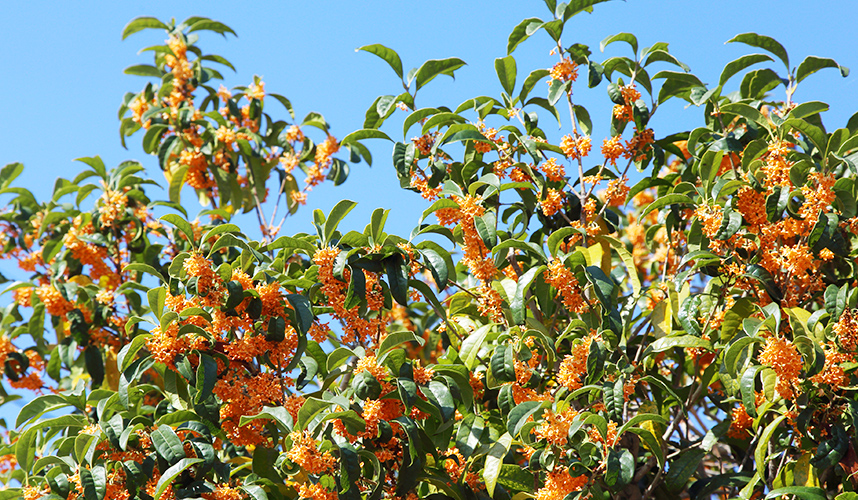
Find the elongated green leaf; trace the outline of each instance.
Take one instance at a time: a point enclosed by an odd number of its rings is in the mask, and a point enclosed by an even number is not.
[[[385,133],[376,129],[362,129],[351,133],[344,137],[340,143],[341,145],[345,145],[349,143],[365,139],[386,139],[392,142],[394,141]]]
[[[510,413],[507,420],[507,428],[511,436],[518,436],[529,417],[535,414],[541,408],[543,403],[538,401],[525,401],[514,407]]]
[[[510,55],[504,57],[495,59],[495,67],[498,78],[504,90],[507,94],[512,95],[515,88],[516,78],[516,63],[514,58]]]
[[[761,62],[774,60],[770,56],[763,54],[749,54],[741,57],[727,64],[722,71],[719,81],[719,85],[723,86],[732,76],[748,67]]]
[[[151,436],[152,442],[158,454],[170,464],[174,464],[185,457],[185,454],[181,440],[169,426],[163,425],[151,432]]]
[[[491,447],[486,457],[485,465],[483,471],[483,478],[485,482],[486,489],[490,497],[494,495],[494,492],[504,459],[508,451],[513,439],[509,433],[504,433]]]
[[[192,225],[187,220],[176,214],[166,214],[159,219],[173,225],[185,235],[193,247],[196,247],[196,241]]]
[[[682,336],[664,337],[659,339],[652,343],[650,347],[653,352],[662,352],[676,347],[687,348],[703,348],[709,350],[713,349],[710,341],[691,335],[680,335]]]
[[[337,229],[338,225],[342,220],[357,204],[356,202],[349,200],[340,200],[332,209],[325,222],[324,229],[325,244],[331,241],[334,233]]]
[[[707,452],[700,447],[684,451],[678,458],[671,462],[670,467],[665,479],[665,483],[670,490],[678,491],[684,488],[689,479],[699,467],[701,461]]]
[[[529,37],[535,30],[534,28],[542,25],[543,21],[538,18],[529,18],[520,22],[512,31],[508,38],[507,52],[510,54],[515,50],[517,46]]]
[[[641,219],[645,218],[648,214],[655,210],[658,210],[666,206],[675,204],[684,205],[696,205],[695,201],[683,194],[677,194],[675,193],[660,197],[651,203],[645,208],[640,217]]]
[[[295,424],[295,429],[303,431],[312,420],[323,411],[331,407],[331,403],[326,401],[311,397],[306,399],[299,411],[297,420]]]
[[[402,62],[396,51],[380,44],[373,44],[360,47],[355,51],[365,51],[373,54],[379,57],[389,64],[396,74],[402,79],[403,75]]]
[[[194,465],[206,461],[201,458],[183,458],[164,472],[156,486],[155,500],[159,500],[168,487],[182,472]]]
[[[619,41],[626,42],[632,47],[633,57],[637,58],[638,47],[638,43],[637,39],[633,34],[629,33],[619,33],[608,37],[601,41],[600,46],[600,51],[604,52],[605,48],[612,43]]]
[[[785,415],[780,415],[767,425],[761,435],[754,451],[754,455],[757,473],[762,477],[765,477],[765,463],[767,456],[769,442],[780,424],[786,417]]]
[[[825,490],[817,487],[801,486],[790,486],[786,487],[778,488],[769,492],[765,498],[766,500],[778,498],[781,498],[786,495],[792,495],[796,498],[804,500],[826,500],[828,497]],[[837,499],[841,499],[841,495],[837,495]]]
[[[546,267],[540,266],[537,268],[532,268],[525,272],[518,280],[516,284],[515,294],[510,304],[510,309],[512,313],[514,323],[520,325],[525,323],[525,313],[527,292],[536,277],[542,274]]]
[[[477,356],[485,341],[487,335],[492,325],[485,325],[470,334],[462,342],[459,354],[461,359],[468,368],[472,370],[476,367],[478,361]]]
[[[123,30],[122,37],[123,40],[129,36],[144,29],[151,28],[158,29],[169,30],[168,26],[156,18],[152,17],[137,17],[128,23]]]
[[[416,83],[416,90],[418,90],[428,83],[437,76],[442,74],[454,77],[454,71],[465,65],[464,61],[458,58],[449,58],[440,60],[429,60],[422,64],[415,75]]]
[[[787,52],[783,46],[773,38],[755,33],[745,33],[737,35],[725,43],[739,42],[744,44],[763,49],[775,55],[781,59],[789,71],[789,61]]]
[[[844,78],[849,75],[849,69],[840,65],[832,59],[828,58],[822,58],[814,56],[807,56],[799,65],[796,71],[796,83],[800,82],[808,76],[823,68],[838,68]]]

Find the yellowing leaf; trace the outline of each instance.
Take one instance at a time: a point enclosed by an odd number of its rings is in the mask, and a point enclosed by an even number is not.
[[[668,301],[662,301],[657,303],[652,313],[651,321],[655,331],[656,338],[668,336],[672,333],[672,317],[673,311]]]

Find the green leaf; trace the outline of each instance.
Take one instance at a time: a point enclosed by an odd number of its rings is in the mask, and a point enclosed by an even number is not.
[[[704,450],[699,448],[694,448],[685,451],[670,464],[670,467],[665,479],[665,482],[669,490],[676,491],[684,489],[689,479],[698,468],[702,459],[708,453]]]
[[[381,342],[377,351],[377,355],[380,359],[389,351],[407,342],[416,342],[421,346],[426,342],[423,338],[410,331],[400,331],[387,334]]]
[[[534,415],[537,411],[541,409],[543,403],[538,401],[525,401],[515,406],[510,412],[507,421],[507,429],[512,437],[518,436],[530,416]]]
[[[161,78],[163,72],[156,67],[151,65],[141,64],[139,65],[133,65],[125,68],[124,73],[130,75],[143,76]]]
[[[218,21],[203,18],[191,24],[188,30],[189,32],[193,32],[203,30],[212,31],[220,34],[226,37],[226,33],[229,33],[237,37],[237,34],[228,26]]]
[[[308,424],[318,415],[323,411],[330,408],[331,404],[332,403],[311,397],[306,399],[299,411],[296,423],[295,424],[295,429],[302,431],[306,429]]]
[[[605,475],[605,481],[608,486],[615,489],[620,489],[624,487],[632,481],[635,470],[635,458],[629,450],[623,448],[619,449],[610,449],[607,459],[607,465]]]
[[[128,23],[123,30],[122,35],[123,40],[132,34],[148,28],[161,29],[169,31],[169,27],[158,19],[153,17],[137,17]]]
[[[636,297],[640,294],[641,286],[641,282],[632,255],[625,246],[625,244],[619,240],[611,237],[603,236],[598,237],[598,238],[606,241],[616,250],[627,269],[633,292]]]
[[[403,255],[396,253],[383,260],[390,290],[393,297],[399,305],[406,306],[408,303],[408,270]]]
[[[176,434],[171,427],[164,425],[152,431],[151,436],[152,442],[158,454],[170,464],[175,464],[185,457],[185,453],[183,447],[181,439]]]
[[[695,201],[686,195],[673,193],[675,194],[669,194],[658,198],[647,206],[641,214],[640,219],[645,218],[650,213],[655,210],[658,210],[666,206],[675,204],[680,205],[690,205],[695,206],[697,205]]]
[[[631,47],[633,52],[633,57],[637,58],[638,47],[638,43],[637,39],[633,34],[624,32],[605,38],[600,44],[600,51],[603,52],[608,45],[615,42],[620,41],[628,43]]]
[[[651,344],[650,349],[654,352],[662,352],[676,347],[685,348],[703,348],[709,350],[713,349],[710,341],[691,335],[679,335],[681,336],[668,337],[664,337],[657,340]]]
[[[160,320],[164,309],[166,297],[166,290],[162,287],[156,287],[151,289],[147,292],[147,296],[150,309],[157,319]]]
[[[547,99],[548,101],[548,105],[553,107],[560,99],[562,96],[566,95],[567,91],[572,83],[570,82],[564,82],[560,80],[551,80],[549,87]]]
[[[505,433],[495,442],[494,442],[489,450],[485,460],[485,465],[483,469],[483,477],[487,491],[490,497],[493,497],[498,478],[500,474],[504,459],[510,448],[513,438],[509,433]]]
[[[429,60],[421,65],[416,74],[416,89],[417,91],[437,76],[442,74],[454,77],[454,71],[465,65],[465,62],[458,58],[449,58],[441,60]]]
[[[767,457],[767,452],[769,443],[774,433],[779,425],[786,417],[785,415],[780,415],[767,425],[761,435],[754,451],[754,455],[757,473],[762,477],[765,477],[765,461]]]
[[[156,486],[155,500],[159,500],[168,487],[182,472],[194,465],[205,461],[201,458],[183,458],[165,471],[158,482]]]
[[[152,335],[148,334],[141,334],[133,338],[131,342],[127,344],[122,348],[117,356],[117,367],[119,372],[122,373],[131,365],[140,349],[141,349]]]
[[[796,498],[807,500],[825,500],[828,498],[826,492],[822,489],[817,487],[801,486],[789,486],[776,489],[769,492],[765,498],[766,500],[778,498],[787,495],[792,495]],[[842,495],[838,495],[838,500]]]
[[[53,394],[46,394],[37,397],[22,407],[19,411],[16,420],[15,427],[20,427],[25,423],[35,418],[37,418],[50,411],[70,405],[66,399],[62,396]]]
[[[768,119],[757,109],[743,103],[730,103],[732,104],[727,104],[721,107],[721,112],[726,113],[737,114],[758,124],[765,129],[769,131],[769,126]]]
[[[356,202],[349,200],[340,200],[332,209],[325,222],[324,229],[325,244],[328,244],[332,239],[333,235],[336,230],[338,225],[342,220],[357,204]]]
[[[515,294],[510,304],[510,308],[513,318],[514,323],[520,325],[525,324],[526,312],[526,295],[535,278],[540,275],[546,269],[545,266],[529,268],[518,280],[516,284]]]
[[[780,126],[785,130],[789,130],[790,126],[803,133],[817,148],[821,154],[825,152],[827,144],[827,137],[824,131],[819,127],[801,119],[789,118]]]
[[[733,75],[755,64],[766,61],[774,61],[770,56],[763,54],[748,54],[728,63],[724,68],[719,79],[719,86],[723,86]]]
[[[796,83],[800,82],[808,76],[823,68],[838,68],[844,78],[849,75],[849,69],[841,66],[835,61],[829,58],[822,58],[814,56],[807,56],[799,65],[796,71]]]
[[[194,231],[192,225],[182,217],[176,214],[166,214],[158,219],[171,224],[183,233],[187,238],[192,247],[196,248],[196,240],[194,236]]]
[[[485,341],[488,333],[492,326],[490,323],[481,327],[468,335],[462,343],[459,351],[459,355],[466,367],[472,370],[477,366],[478,361],[477,356]]]
[[[495,67],[498,78],[503,88],[507,94],[512,95],[515,87],[517,72],[515,59],[510,55],[504,57],[495,59]]]
[[[773,38],[755,33],[746,33],[737,35],[725,43],[739,42],[751,46],[763,49],[775,55],[781,59],[788,71],[789,69],[789,61],[787,52],[783,46]]]
[[[520,22],[512,31],[508,38],[507,53],[510,54],[515,50],[517,46],[529,37],[537,28],[543,24],[542,20],[538,18],[529,18]]]
[[[432,379],[426,387],[421,386],[420,389],[430,402],[440,410],[444,421],[448,421],[455,414],[456,406],[449,388],[446,384]]]
[[[106,476],[104,466],[97,466],[90,469],[81,467],[80,472],[80,479],[83,490],[83,496],[85,500],[99,500],[103,499],[106,491]]]
[[[344,137],[340,143],[343,146],[349,143],[366,139],[386,139],[392,142],[394,141],[385,133],[376,129],[362,129],[351,133]]]
[[[823,102],[817,101],[810,101],[799,104],[787,113],[787,119],[792,118],[802,119],[828,110],[829,109],[829,105]]]
[[[402,79],[403,77],[403,72],[401,60],[397,53],[393,50],[380,44],[373,44],[360,47],[355,52],[362,50],[376,55],[388,63],[397,75]]]

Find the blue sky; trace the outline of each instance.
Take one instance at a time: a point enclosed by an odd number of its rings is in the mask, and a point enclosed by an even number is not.
[[[505,55],[508,33],[525,17],[549,18],[543,1],[413,2],[389,1],[359,2],[284,2],[260,1],[251,3],[138,1],[120,2],[21,2],[0,17],[0,43],[6,76],[0,82],[0,94],[7,96],[0,112],[0,164],[23,161],[27,171],[17,182],[47,197],[57,176],[72,178],[80,170],[72,158],[101,155],[109,167],[127,159],[138,159],[161,181],[154,157],[146,156],[139,146],[140,136],[131,137],[127,152],[119,143],[116,113],[124,92],[141,90],[147,79],[121,73],[127,65],[151,63],[151,53],[137,54],[140,48],[165,41],[164,33],[148,30],[121,41],[121,30],[130,19],[144,15],[182,20],[195,14],[228,23],[239,35],[226,40],[213,33],[204,33],[199,44],[205,52],[222,55],[233,63],[239,72],[224,71],[227,87],[249,84],[254,74],[263,76],[268,91],[283,94],[292,101],[299,119],[310,111],[323,112],[338,138],[362,126],[365,111],[378,95],[400,93],[398,79],[382,60],[354,48],[379,42],[400,52],[406,70],[431,58],[460,57],[469,64],[457,72],[456,80],[441,76],[418,94],[418,107],[445,105],[452,107],[475,95],[499,96],[501,89],[494,72],[493,59]],[[628,47],[617,42],[600,55],[597,48],[604,37],[623,31],[635,33],[643,47],[661,40],[705,82],[715,84],[725,62],[758,50],[739,44],[723,44],[735,34],[752,31],[775,37],[789,50],[793,67],[807,54],[830,57],[856,70],[846,79],[829,68],[803,82],[795,99],[827,101],[832,106],[825,119],[829,129],[843,126],[856,107],[858,57],[851,46],[856,4],[850,0],[827,0],[824,4],[794,1],[730,0],[715,2],[663,0],[630,0],[598,4],[592,14],[581,14],[568,22],[563,45],[579,42],[589,45],[597,61],[613,55],[629,55]],[[368,141],[376,159],[371,170],[364,165],[352,168],[352,177],[342,187],[324,186],[311,193],[308,205],[285,227],[285,234],[310,230],[311,208],[328,209],[345,196],[360,203],[345,223],[361,229],[376,206],[394,209],[390,229],[407,233],[425,206],[416,194],[400,191],[391,167],[389,142]],[[661,108],[653,121],[656,137],[701,125],[702,110],[675,101]],[[542,31],[515,50],[520,84],[532,69],[549,67],[557,60],[548,54],[553,42]],[[592,90],[579,81],[574,99],[588,108],[595,124],[594,144],[607,134],[609,105],[604,84]],[[394,116],[386,125],[390,135],[401,141],[401,117]],[[555,129],[548,117],[543,117],[543,129]],[[539,84],[531,95],[548,91]],[[730,82],[736,88],[741,77]]]

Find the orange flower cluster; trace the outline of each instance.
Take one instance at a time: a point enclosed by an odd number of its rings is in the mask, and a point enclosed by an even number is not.
[[[794,344],[789,340],[779,337],[774,336],[766,339],[765,347],[759,355],[758,360],[763,364],[772,368],[775,372],[777,376],[776,389],[781,396],[787,399],[792,399],[794,395],[792,387],[798,380],[802,369],[802,361],[801,356]]]
[[[619,89],[624,101],[624,104],[616,104],[613,109],[612,114],[615,119],[620,122],[629,122],[633,120],[633,105],[637,100],[641,98],[641,94],[636,89],[634,84],[629,84],[631,85],[620,86]]]
[[[572,271],[565,267],[562,261],[555,259],[548,263],[548,268],[543,274],[545,281],[560,291],[562,302],[569,312],[579,313],[583,313],[589,310],[589,305],[585,299],[577,279]]]
[[[577,78],[578,74],[578,65],[568,57],[564,57],[561,61],[555,64],[550,71],[551,80],[558,80],[564,82],[570,81],[574,82]]]
[[[429,187],[428,179],[423,171],[413,167],[410,171],[411,176],[410,187],[418,190],[423,198],[430,201],[437,199],[439,194],[443,187],[439,185],[434,188]]]
[[[744,440],[751,436],[749,432],[753,423],[753,419],[748,414],[744,406],[740,403],[739,407],[733,409],[731,415],[731,423],[727,433],[727,437]]]
[[[794,144],[781,140],[770,142],[765,158],[765,164],[759,169],[766,174],[765,185],[768,187],[783,186],[791,189],[792,185],[789,174],[793,162],[786,159],[787,156]]]
[[[70,252],[72,256],[86,266],[90,266],[89,276],[94,281],[98,281],[103,277],[107,277],[107,288],[112,289],[120,285],[121,278],[107,265],[110,261],[106,248],[83,241],[80,236],[92,235],[95,231],[91,222],[83,223],[83,218],[79,215],[72,221],[72,226],[63,238],[63,243]]]
[[[605,203],[610,206],[621,206],[625,204],[626,198],[630,190],[627,184],[628,179],[625,175],[621,178],[613,179],[608,182],[608,184],[605,196]]]
[[[832,326],[832,331],[837,335],[837,339],[841,347],[848,353],[854,353],[858,352],[858,314],[852,309],[846,308],[839,318],[837,323]]]
[[[318,448],[318,443],[308,431],[299,432],[295,430],[289,436],[293,444],[286,453],[287,458],[305,470],[308,474],[322,474],[330,471],[336,467],[336,459],[328,452],[320,452]]]
[[[333,276],[333,263],[340,251],[337,247],[329,247],[318,250],[313,257],[314,263],[319,266],[319,279],[322,285],[322,291],[328,299],[336,317],[343,321],[343,332],[342,343],[349,343],[358,342],[365,344],[370,341],[374,343],[380,338],[390,320],[387,315],[378,315],[368,318],[360,317],[359,307],[355,306],[350,309],[345,309],[345,303],[351,271],[347,268],[344,272],[344,278],[348,281],[341,281]],[[367,276],[366,285],[368,297],[375,292],[376,283]]]
[[[556,159],[552,157],[545,162],[541,163],[539,167],[550,181],[563,181],[565,178],[565,170],[563,165],[558,164]]]
[[[582,159],[588,155],[592,147],[590,136],[581,136],[573,137],[570,135],[565,135],[561,140],[560,147],[566,157],[572,160],[578,160]]]
[[[319,483],[305,483],[300,486],[299,493],[300,498],[305,498],[313,500],[337,500],[338,496],[337,492],[327,489]]]
[[[536,491],[536,500],[563,500],[566,496],[575,491],[581,490],[589,481],[587,477],[583,475],[575,477],[571,476],[567,468],[560,466],[547,473],[544,486]]]
[[[616,161],[619,157],[624,155],[626,151],[621,141],[623,139],[618,135],[610,138],[603,139],[603,143],[601,148],[601,152],[606,161],[609,161],[611,165],[616,166]]]
[[[281,406],[284,400],[283,389],[283,380],[274,374],[267,372],[249,376],[243,369],[229,368],[226,374],[219,379],[214,388],[213,393],[220,398],[223,403],[220,409],[220,415],[223,428],[230,440],[238,446],[255,445],[263,444],[268,440],[264,435],[265,418],[254,420],[243,426],[238,426],[242,416],[258,414],[265,406]]]
[[[600,338],[596,331],[592,331],[579,342],[573,344],[571,354],[564,357],[561,363],[558,375],[558,382],[563,386],[572,391],[579,389],[583,386],[583,379],[587,372],[587,361],[592,341]]]
[[[702,231],[709,239],[714,239],[719,232],[723,219],[722,206],[703,204],[698,207],[695,212],[695,216],[700,220],[703,225]]]
[[[310,187],[315,186],[323,182],[326,176],[326,170],[333,164],[332,155],[339,151],[340,146],[335,137],[328,135],[324,141],[316,146],[316,150],[314,160],[314,164],[307,171],[307,176],[305,181]]]
[[[572,408],[568,408],[559,414],[555,414],[553,411],[546,409],[543,414],[544,421],[536,428],[536,438],[545,440],[550,444],[554,446],[564,446],[567,441],[569,429],[575,416],[579,413]]]
[[[212,268],[212,262],[198,253],[194,253],[183,262],[183,270],[190,276],[197,278],[197,292],[201,298],[204,305],[211,306],[219,306],[223,296],[223,280]]]
[[[565,197],[562,191],[557,190],[550,188],[546,190],[545,199],[540,201],[540,206],[544,215],[548,217],[552,216],[563,208],[565,201]]]
[[[626,141],[625,148],[623,156],[628,159],[632,159],[636,162],[642,161],[652,149],[652,145],[654,142],[654,131],[648,128],[642,131],[637,131],[630,141]]]

